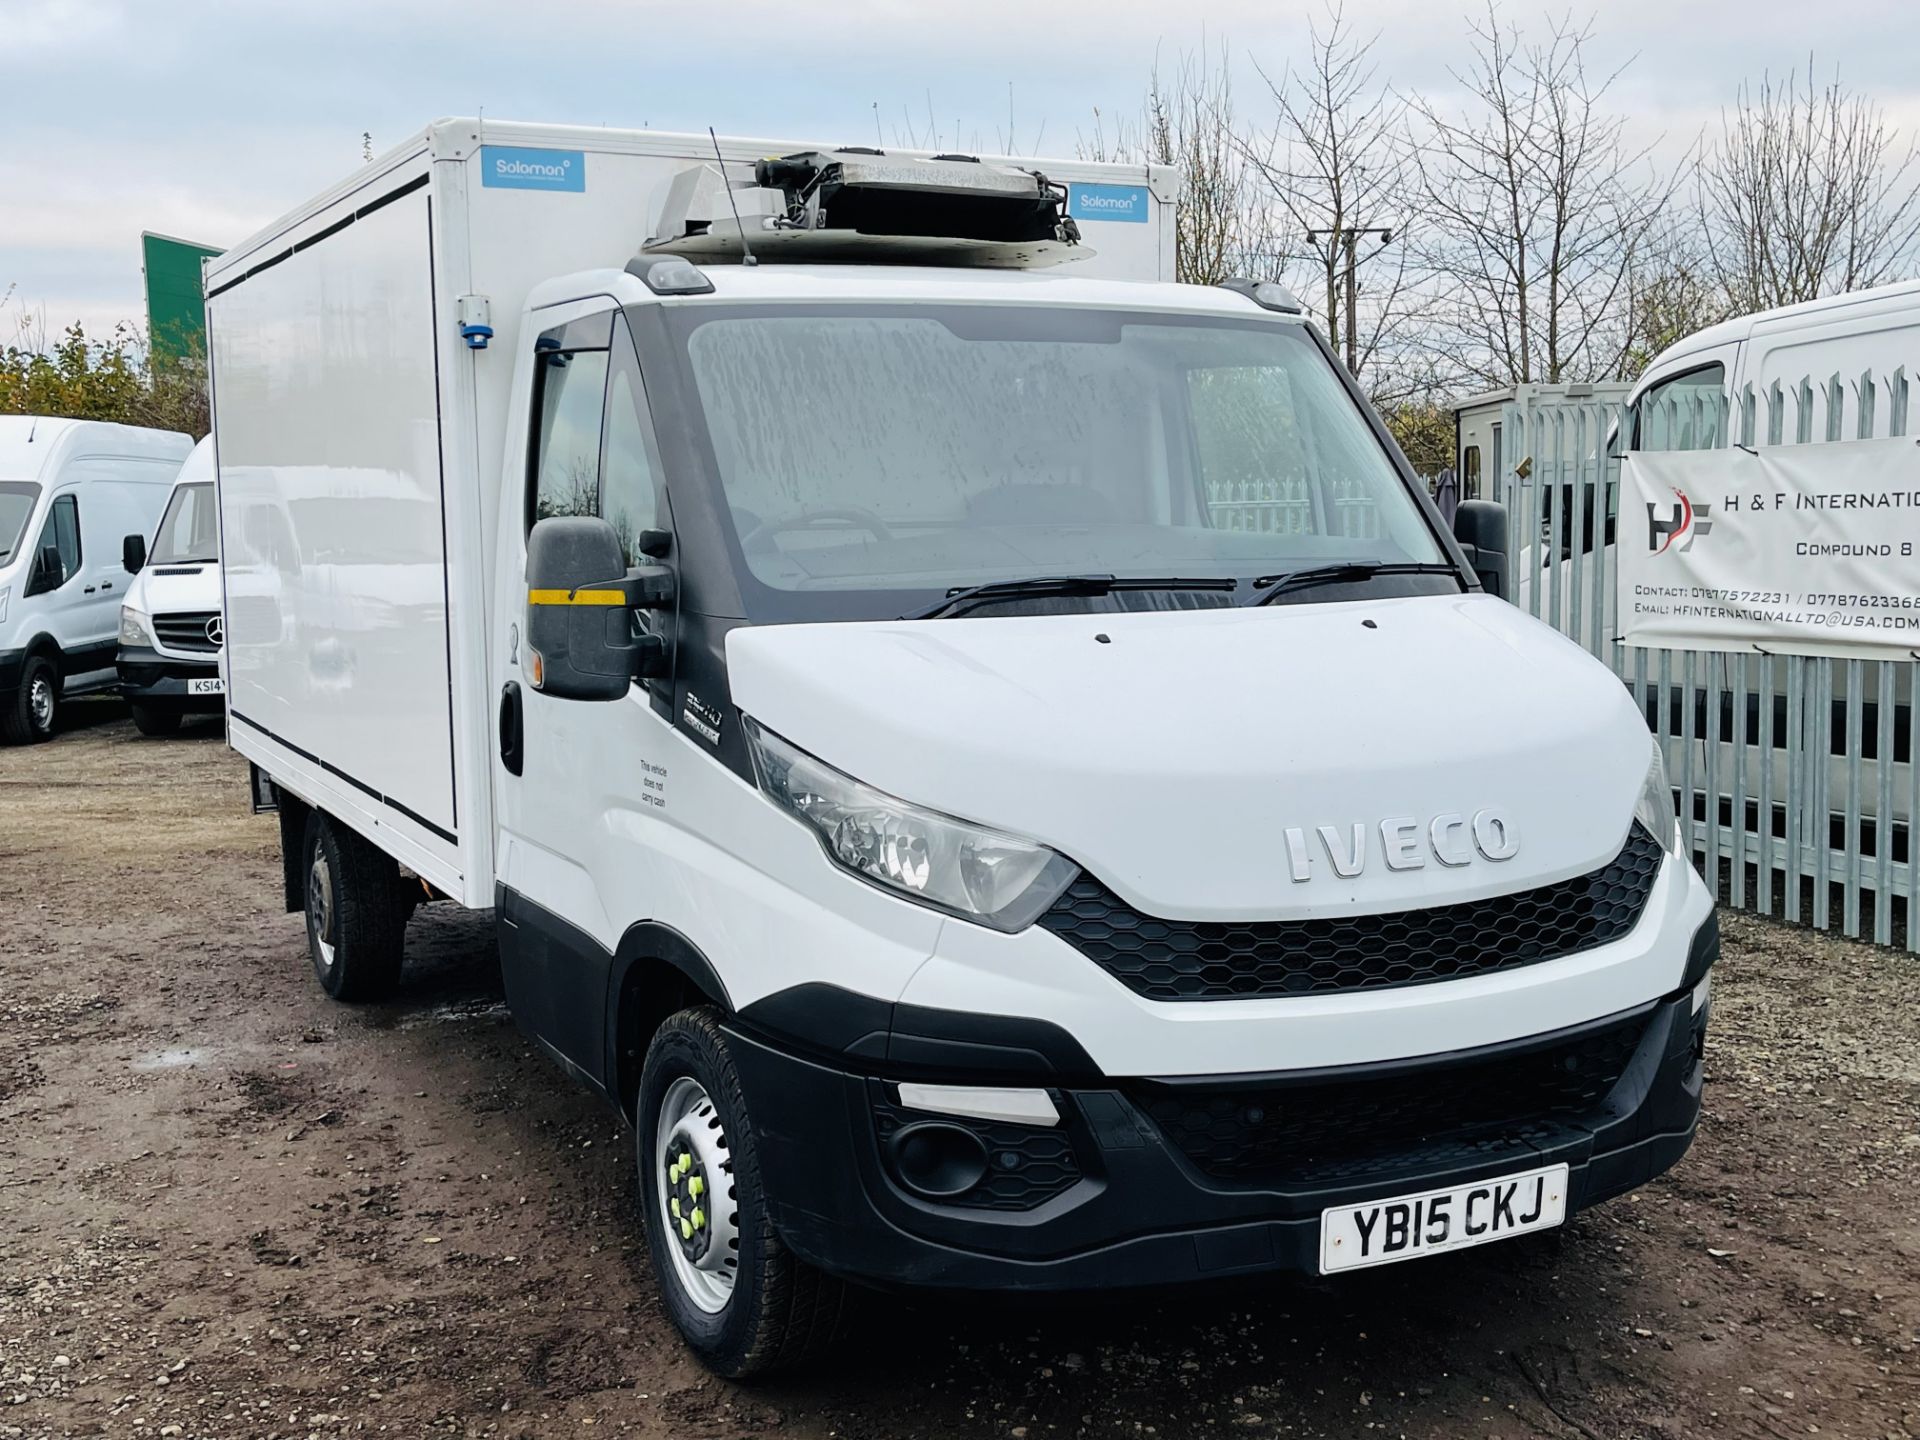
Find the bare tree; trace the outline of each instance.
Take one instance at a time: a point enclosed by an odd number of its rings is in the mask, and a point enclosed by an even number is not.
[[[1619,359],[1610,378],[1630,380],[1638,377],[1652,360],[1672,344],[1736,313],[1717,277],[1695,213],[1690,208],[1669,214],[1643,235],[1630,258],[1619,313],[1623,329],[1611,338],[1618,341]]]
[[[1182,180],[1176,211],[1175,278],[1184,283],[1213,284],[1236,274],[1270,278],[1274,272],[1269,226],[1254,175],[1238,141],[1229,56],[1224,51],[1216,62],[1204,51],[1182,54],[1168,71],[1155,65],[1139,122],[1121,121],[1109,130],[1107,118],[1096,109],[1092,134],[1079,137],[1078,153],[1088,160],[1152,164],[1176,168]]]
[[[1797,77],[1742,87],[1734,109],[1722,116],[1721,134],[1700,170],[1699,205],[1715,274],[1735,311],[1763,309],[1882,283],[1910,268],[1920,239],[1920,182],[1914,146],[1889,125],[1879,104],[1848,92],[1837,79],[1818,90],[1810,57],[1803,90]]]
[[[1441,322],[1435,332],[1447,362],[1465,378],[1492,385],[1601,378],[1617,371],[1629,340],[1619,315],[1636,254],[1672,193],[1672,181],[1658,176],[1644,150],[1631,150],[1624,138],[1625,117],[1608,109],[1608,93],[1619,71],[1595,78],[1584,63],[1591,31],[1553,23],[1544,41],[1529,44],[1491,8],[1472,28],[1476,41],[1471,66],[1455,76],[1467,93],[1466,106],[1453,112],[1422,98],[1410,102],[1423,136],[1420,182],[1428,242],[1423,248]]]
[[[1393,359],[1417,317],[1415,275],[1405,240],[1410,156],[1404,133],[1404,103],[1377,81],[1370,57],[1375,38],[1356,38],[1336,4],[1324,23],[1310,26],[1310,59],[1304,71],[1290,68],[1279,81],[1262,72],[1278,113],[1272,130],[1244,148],[1286,227],[1286,240],[1304,245],[1298,253],[1311,279],[1307,288],[1331,339],[1356,379],[1365,373],[1378,396],[1396,387],[1376,370],[1380,361]]]

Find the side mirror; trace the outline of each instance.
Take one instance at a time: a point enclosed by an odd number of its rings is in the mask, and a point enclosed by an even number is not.
[[[1481,500],[1461,501],[1455,515],[1453,525],[1455,535],[1486,592],[1502,599],[1508,598],[1508,518],[1505,506],[1497,502]]]
[[[672,605],[676,588],[672,571],[661,564],[627,569],[617,533],[609,522],[596,517],[552,517],[538,522],[529,534],[526,567],[528,594],[525,673],[535,691],[560,698],[608,701],[624,697],[632,680],[665,673],[669,648],[660,637],[638,631],[633,612]]]
[[[129,574],[136,574],[144,567],[147,557],[147,549],[144,536],[137,534],[130,534],[123,537],[122,560],[124,570]]]
[[[65,583],[66,577],[58,548],[52,544],[41,548],[36,558],[32,575],[26,590],[29,595],[55,590]]]

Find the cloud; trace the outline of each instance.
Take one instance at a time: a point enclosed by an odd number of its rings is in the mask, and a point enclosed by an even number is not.
[[[0,285],[78,314],[139,312],[138,233],[149,229],[231,244],[353,169],[366,131],[383,150],[437,115],[486,113],[492,117],[900,143],[912,137],[963,148],[1044,153],[1070,153],[1099,110],[1108,121],[1137,113],[1152,65],[1203,45],[1235,56],[1239,107],[1257,125],[1272,109],[1259,70],[1277,79],[1305,55],[1309,17],[1324,10],[1254,0],[1213,0],[1183,8],[1142,0],[972,0],[965,6],[914,0],[849,0],[799,13],[790,0],[737,0],[702,6],[621,0],[531,6],[516,0],[336,0],[296,6],[245,0],[0,0],[0,41],[9,62],[0,102]],[[1616,0],[1595,18],[1594,64],[1625,68],[1614,94],[1638,136],[1677,159],[1732,98],[1741,78],[1796,68],[1817,47],[1822,79],[1837,61],[1847,82],[1876,96],[1903,127],[1920,122],[1920,49],[1904,10],[1882,0],[1826,0],[1815,27],[1805,9],[1735,0]],[[1444,96],[1468,54],[1473,0],[1345,0],[1346,18],[1358,34],[1376,36],[1378,74],[1400,87]],[[1546,11],[1513,6],[1502,13],[1537,29]]]
[[[83,53],[86,47],[111,34],[123,21],[123,7],[100,0],[46,0],[42,3],[14,3],[0,6],[0,30],[5,36],[10,67],[17,68],[20,62],[34,62],[59,53]]]

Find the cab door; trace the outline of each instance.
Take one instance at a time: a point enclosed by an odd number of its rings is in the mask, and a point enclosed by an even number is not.
[[[612,956],[628,926],[650,917],[657,895],[646,852],[660,821],[670,728],[671,677],[633,682],[624,696],[612,702],[571,700],[540,693],[531,683],[526,642],[526,536],[532,525],[551,516],[597,515],[615,527],[629,566],[657,562],[638,547],[664,548],[658,533],[671,530],[646,388],[625,319],[609,300],[572,307],[533,341],[526,456],[516,494],[510,457],[500,536],[494,643],[505,658],[499,695],[495,791],[501,834],[498,867],[499,934],[509,1004],[521,1025],[580,1077],[603,1088],[608,1084],[605,1027]],[[653,614],[631,622],[671,628],[671,614]]]
[[[98,586],[90,588],[83,538],[79,486],[69,484],[54,492],[33,543],[23,598],[36,616],[35,630],[51,635],[60,647],[62,684],[86,683],[113,666],[116,636],[96,634],[94,595]]]

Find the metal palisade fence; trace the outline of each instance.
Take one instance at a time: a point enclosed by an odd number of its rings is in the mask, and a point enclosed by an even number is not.
[[[1831,378],[1728,395],[1710,388],[1683,390],[1634,411],[1617,404],[1554,399],[1505,408],[1506,454],[1517,458],[1497,497],[1508,505],[1515,602],[1608,663],[1635,694],[1662,748],[1693,859],[1729,906],[1920,952],[1920,854],[1913,823],[1920,810],[1920,766],[1915,763],[1920,667],[1913,662],[1625,648],[1615,637],[1615,537],[1621,451],[1828,443],[1908,435],[1909,381],[1900,369],[1885,377]]]

